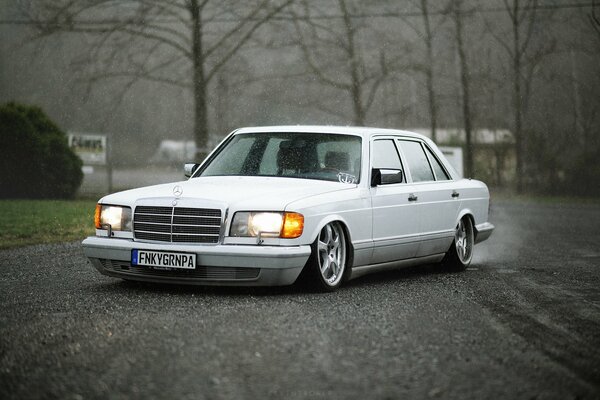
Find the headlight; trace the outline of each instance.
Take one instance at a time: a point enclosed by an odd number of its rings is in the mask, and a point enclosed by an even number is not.
[[[108,223],[113,231],[131,231],[132,226],[131,209],[130,207],[126,207],[118,206],[97,204],[95,214],[95,227],[98,229],[104,229]]]
[[[297,238],[303,233],[304,218],[302,214],[289,212],[237,212],[234,217],[231,225],[230,236],[243,237],[256,237],[258,236],[265,237]]]

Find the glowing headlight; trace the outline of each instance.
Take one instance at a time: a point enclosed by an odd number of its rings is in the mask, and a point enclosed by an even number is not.
[[[97,229],[105,229],[105,225],[110,225],[112,231],[131,231],[132,223],[131,212],[131,208],[118,206],[97,204],[96,208],[95,219],[95,225]]]
[[[304,219],[302,215],[297,213],[283,212],[237,212],[233,219],[230,231],[230,236],[245,237],[256,237],[258,236],[265,237],[297,238],[302,234]]]

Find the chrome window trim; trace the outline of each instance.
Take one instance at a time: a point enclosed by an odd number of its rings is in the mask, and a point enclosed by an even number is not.
[[[402,155],[401,150],[399,146],[396,142],[398,136],[392,135],[372,135],[369,144],[369,159],[368,182],[371,182],[372,176],[374,154],[373,151],[373,143],[377,140],[391,140],[393,143],[399,158],[400,163],[403,174],[403,182],[390,184],[383,184],[380,186],[392,187],[398,185],[404,185],[408,184],[409,175],[407,173],[407,169],[405,166],[405,162]]]
[[[425,149],[430,151],[425,151],[425,153],[430,163],[430,167],[432,168],[436,182],[443,182],[452,181],[454,180],[451,175],[448,171],[443,162],[441,162],[432,149],[424,142],[420,143],[425,147]],[[434,157],[434,158],[440,166],[448,178],[449,179],[438,179],[437,175],[434,168],[432,167],[430,158],[429,160],[430,155]]]

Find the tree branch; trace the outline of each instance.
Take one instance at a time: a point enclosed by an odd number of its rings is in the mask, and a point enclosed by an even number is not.
[[[254,24],[242,37],[238,39],[237,43],[214,65],[206,75],[205,82],[210,82],[218,70],[226,64],[233,55],[251,38],[255,31],[274,16],[293,2],[295,0],[287,0],[273,9],[262,18],[256,22]]]

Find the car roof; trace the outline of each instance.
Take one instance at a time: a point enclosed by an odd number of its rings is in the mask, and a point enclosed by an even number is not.
[[[289,133],[317,133],[340,134],[349,134],[361,136],[367,138],[377,135],[399,135],[426,140],[427,138],[423,135],[413,132],[401,130],[370,127],[336,126],[302,125],[284,125],[280,126],[271,126],[249,127],[240,128],[234,132],[235,134],[256,133],[284,132]]]

